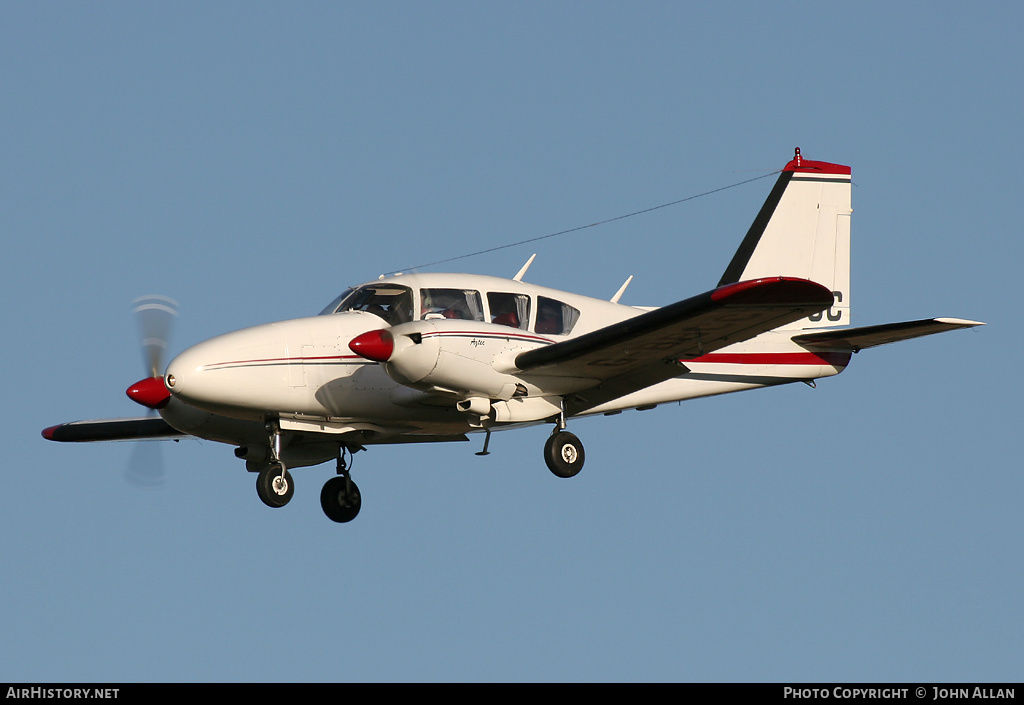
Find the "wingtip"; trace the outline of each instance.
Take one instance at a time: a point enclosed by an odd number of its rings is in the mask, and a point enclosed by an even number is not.
[[[791,277],[778,276],[769,278],[762,278],[738,282],[721,286],[710,293],[711,301],[741,304],[778,303],[785,301],[807,305],[821,304],[823,309],[833,302],[833,295],[826,287],[808,280]]]
[[[47,440],[54,441],[59,440],[56,436],[58,432],[65,424],[59,424],[43,429],[41,433],[42,437]]]

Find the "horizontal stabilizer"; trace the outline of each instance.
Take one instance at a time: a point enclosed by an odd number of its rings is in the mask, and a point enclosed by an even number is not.
[[[151,416],[135,418],[105,419],[70,422],[47,428],[41,434],[48,440],[63,442],[91,442],[159,439],[173,439],[187,436],[175,429],[160,417]]]
[[[848,350],[855,352],[867,348],[947,331],[977,326],[986,324],[980,322],[954,318],[936,318],[922,320],[812,333],[794,336],[793,341],[806,347]]]

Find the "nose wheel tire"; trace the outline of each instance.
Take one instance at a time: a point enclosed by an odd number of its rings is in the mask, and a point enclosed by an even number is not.
[[[262,502],[270,507],[277,508],[286,505],[294,495],[294,484],[291,474],[285,469],[282,475],[282,468],[278,465],[273,465],[258,473],[257,480],[257,493]]]
[[[553,474],[562,478],[569,478],[575,476],[583,467],[585,455],[582,443],[575,435],[566,431],[559,431],[550,436],[545,444],[544,453],[546,464]]]
[[[337,476],[327,481],[323,487],[321,494],[321,504],[324,512],[328,518],[335,522],[344,523],[351,521],[358,515],[361,505],[361,498],[357,485],[349,479],[343,476]]]

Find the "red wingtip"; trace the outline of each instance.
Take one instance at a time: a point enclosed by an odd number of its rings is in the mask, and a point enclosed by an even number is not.
[[[349,344],[349,349],[354,353],[375,362],[386,362],[391,356],[394,350],[394,339],[391,333],[385,329],[380,329],[366,332],[352,339]]]
[[[162,377],[151,377],[137,382],[126,390],[127,396],[135,402],[152,409],[161,409],[169,403],[170,393],[167,388]]]
[[[811,281],[798,278],[778,276],[738,282],[722,286],[711,292],[711,301],[743,305],[773,304],[820,305],[824,308],[833,302],[833,294],[826,287]]]

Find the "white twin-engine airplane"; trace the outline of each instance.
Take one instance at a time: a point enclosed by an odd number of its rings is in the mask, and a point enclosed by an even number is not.
[[[285,506],[295,491],[290,469],[337,460],[337,474],[323,486],[320,503],[330,520],[347,523],[358,514],[362,501],[345,457],[370,445],[467,440],[467,433],[486,432],[482,454],[486,454],[491,430],[538,424],[553,425],[543,453],[548,467],[557,477],[573,477],[584,465],[584,447],[565,425],[576,417],[648,409],[664,403],[800,381],[807,383],[842,372],[856,351],[879,345],[982,323],[948,317],[850,329],[850,261],[851,169],[846,166],[803,159],[799,151],[787,164],[715,289],[658,309],[619,305],[626,284],[608,302],[522,282],[530,262],[512,279],[462,274],[417,273],[389,276],[344,292],[317,316],[262,325],[222,335],[193,346],[172,360],[161,377],[155,362],[150,376],[127,389],[132,400],[159,411],[159,416],[74,422],[47,428],[42,436],[53,441],[106,441],[194,436],[237,446],[235,453],[257,477],[257,494],[269,507]]]

